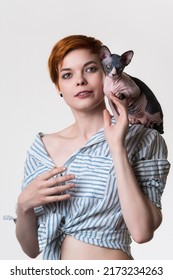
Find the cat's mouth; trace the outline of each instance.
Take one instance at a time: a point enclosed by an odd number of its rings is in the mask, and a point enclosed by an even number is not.
[[[111,73],[107,76],[110,78],[115,80],[119,78],[120,76],[120,74],[116,73]]]

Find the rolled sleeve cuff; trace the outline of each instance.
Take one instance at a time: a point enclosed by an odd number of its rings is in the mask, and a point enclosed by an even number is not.
[[[167,176],[169,172],[170,167],[170,163],[165,159],[166,160],[161,160],[157,159],[159,160],[148,160],[140,161],[133,165],[133,169],[138,182],[140,185],[143,192],[158,208],[162,208],[161,202],[161,198],[166,184]]]

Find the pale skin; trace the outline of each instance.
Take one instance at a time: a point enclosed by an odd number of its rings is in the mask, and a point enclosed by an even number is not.
[[[111,126],[110,120],[111,116],[105,106],[103,90],[103,80],[104,76],[100,61],[96,54],[91,54],[87,49],[79,49],[70,52],[65,57],[62,64],[59,68],[59,79],[57,89],[61,91],[64,100],[70,107],[74,116],[75,120],[73,124],[62,131],[53,134],[45,135],[42,139],[46,149],[55,164],[55,168],[39,176],[30,183],[19,196],[18,201],[18,205],[16,229],[16,235],[25,253],[32,258],[37,257],[40,252],[38,248],[36,219],[33,208],[37,206],[44,205],[48,203],[70,199],[70,194],[61,195],[60,192],[75,188],[75,185],[67,182],[76,176],[73,174],[69,174],[56,178],[52,178],[57,174],[64,172],[64,164],[73,152],[85,145],[92,135],[94,135],[100,128],[104,127],[105,137],[109,145],[113,160],[117,181],[118,191],[123,215],[127,226],[133,239],[140,244],[149,241],[153,236],[154,232],[161,223],[162,217],[160,210],[155,207],[141,191],[135,177],[127,156],[125,145],[125,141],[128,125],[127,106],[128,100],[119,100],[110,93],[110,97],[117,109],[119,116],[115,125]],[[67,235],[62,245],[61,251],[61,259],[129,259],[129,256],[121,250],[110,249],[88,244],[77,240],[72,237]],[[126,177],[121,175],[126,173]]]

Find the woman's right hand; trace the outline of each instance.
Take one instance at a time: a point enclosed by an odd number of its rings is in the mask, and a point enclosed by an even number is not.
[[[70,198],[70,194],[60,194],[63,192],[75,187],[75,183],[68,183],[64,185],[62,183],[67,182],[75,178],[74,174],[70,174],[56,177],[55,176],[62,173],[67,169],[64,167],[54,167],[54,168],[40,175],[33,180],[22,192],[19,196],[18,199],[18,207],[22,209],[24,210],[22,211],[27,211],[36,207],[50,203],[65,200]]]

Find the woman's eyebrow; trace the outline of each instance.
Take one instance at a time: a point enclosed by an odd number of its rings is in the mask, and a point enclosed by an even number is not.
[[[97,64],[95,65],[99,64],[95,61],[89,61],[87,62],[82,66],[85,67],[91,64]],[[60,72],[66,71],[70,71],[73,69],[69,68],[63,68],[59,70],[61,71]]]
[[[63,68],[59,70],[61,71],[59,72],[66,71],[70,71],[72,69],[70,68]]]
[[[91,64],[99,64],[95,61],[89,61],[85,63],[84,66],[85,67]]]

